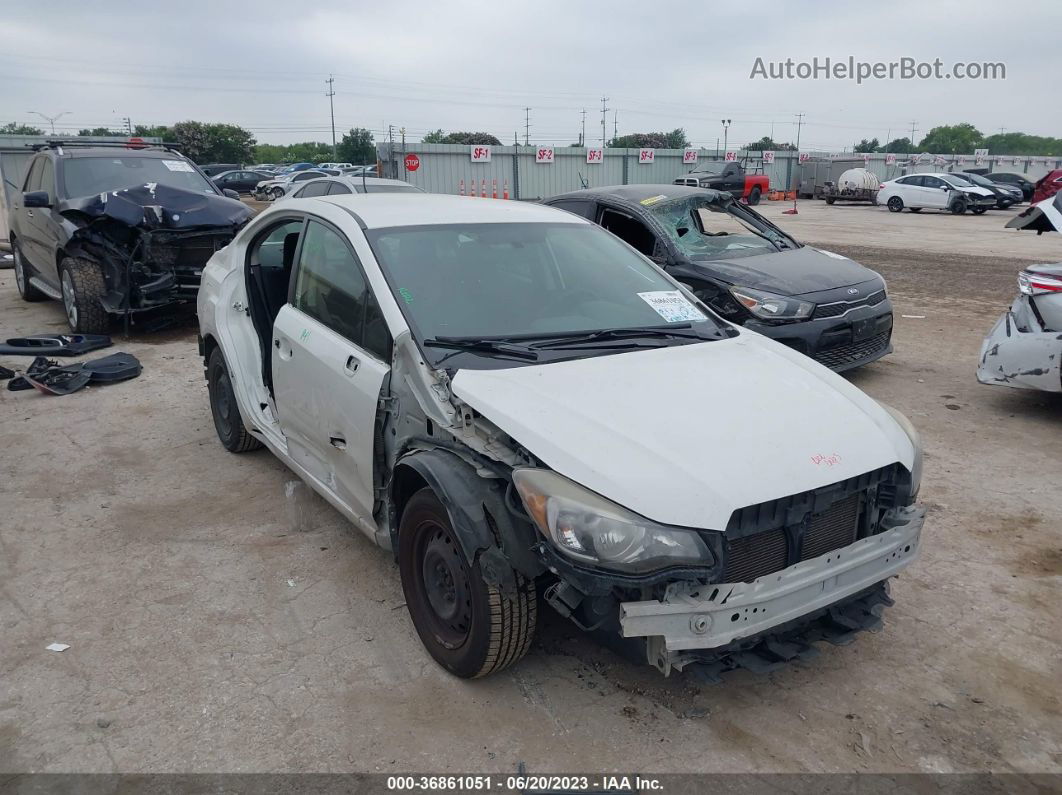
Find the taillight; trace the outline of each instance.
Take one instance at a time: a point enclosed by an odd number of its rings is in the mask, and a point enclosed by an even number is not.
[[[1062,293],[1062,277],[1037,273],[1033,271],[1021,271],[1018,277],[1019,292],[1028,295],[1034,295],[1048,293]]]

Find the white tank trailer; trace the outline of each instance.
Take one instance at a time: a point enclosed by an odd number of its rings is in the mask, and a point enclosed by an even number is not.
[[[823,197],[827,204],[833,204],[837,201],[877,203],[877,195],[880,183],[879,178],[872,172],[865,168],[858,167],[845,170],[838,178],[836,182],[828,181],[824,184]]]

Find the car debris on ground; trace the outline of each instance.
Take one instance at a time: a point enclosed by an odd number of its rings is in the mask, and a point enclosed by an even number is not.
[[[13,373],[7,387],[9,391],[22,391],[32,389],[51,395],[68,395],[93,383],[102,384],[132,379],[142,374],[142,367],[138,359],[130,353],[118,352],[104,357],[84,362],[62,365],[43,356],[36,357],[22,375],[18,376]],[[3,368],[7,372],[13,371]]]

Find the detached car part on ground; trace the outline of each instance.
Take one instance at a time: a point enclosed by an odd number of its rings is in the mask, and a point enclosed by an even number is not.
[[[428,652],[446,669],[464,678],[489,674],[517,661],[532,644],[540,588],[547,603],[580,627],[666,672],[694,666],[712,674],[739,666],[762,668],[805,654],[814,639],[848,640],[855,631],[879,626],[889,579],[910,564],[917,552],[924,511],[914,506],[923,468],[919,437],[906,419],[808,358],[747,329],[731,325],[629,246],[585,219],[537,205],[415,194],[333,196],[287,201],[260,214],[206,267],[199,302],[201,345],[215,426],[225,448],[240,453],[265,445],[372,540],[396,554],[409,615]]]
[[[195,299],[203,266],[213,253],[226,245],[253,213],[242,203],[223,194],[178,153],[160,149],[107,151],[98,147],[81,148],[64,144],[39,152],[31,164],[22,193],[13,208],[11,237],[18,290],[25,301],[62,300],[71,329],[79,334],[107,332],[112,316],[128,316]],[[132,187],[120,181],[135,176],[150,180]]]
[[[839,372],[863,365],[890,354],[893,315],[882,276],[845,257],[803,245],[761,215],[722,192],[675,185],[627,185],[577,191],[548,199],[545,203],[592,220],[630,244],[692,290],[725,319],[769,336]]]
[[[977,377],[981,383],[1062,393],[1062,263],[1030,266],[1018,275],[1019,294],[1008,311],[1001,316],[983,342]],[[1032,206],[1009,222],[1006,227],[1038,232],[1062,232],[1062,192],[1053,197]]]

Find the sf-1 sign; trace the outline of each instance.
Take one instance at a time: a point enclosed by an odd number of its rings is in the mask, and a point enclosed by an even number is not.
[[[470,145],[470,156],[471,162],[491,162],[491,146],[487,145]]]

